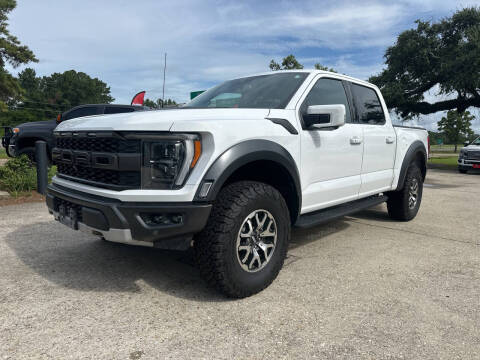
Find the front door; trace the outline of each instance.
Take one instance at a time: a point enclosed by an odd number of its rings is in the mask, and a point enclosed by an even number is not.
[[[363,148],[363,134],[362,127],[357,124],[352,123],[352,116],[344,87],[341,80],[329,78],[320,78],[314,84],[303,100],[297,113],[302,124],[302,115],[306,113],[307,107],[313,105],[323,105],[344,104],[346,109],[346,124],[337,128],[309,129],[303,128],[301,132],[301,167],[302,189],[302,214],[337,204],[357,199],[361,181],[361,172]]]

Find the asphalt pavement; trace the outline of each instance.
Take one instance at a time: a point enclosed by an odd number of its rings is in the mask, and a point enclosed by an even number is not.
[[[0,358],[9,359],[154,359],[234,358],[263,359],[283,358],[300,359],[480,359],[480,172],[466,175],[432,169],[428,174],[421,209],[416,219],[406,224],[389,220],[384,205],[308,230],[295,230],[285,266],[276,281],[260,294],[241,300],[226,299],[206,286],[193,265],[190,254],[109,243],[79,232],[73,232],[53,220],[42,202],[0,207]]]

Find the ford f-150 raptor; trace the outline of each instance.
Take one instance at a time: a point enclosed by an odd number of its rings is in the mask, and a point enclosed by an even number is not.
[[[282,267],[289,243],[291,226],[307,227],[372,206],[386,202],[390,218],[402,221],[414,219],[420,207],[428,153],[427,133],[424,129],[393,126],[386,105],[378,88],[369,83],[346,76],[322,71],[294,70],[267,73],[230,80],[206,91],[180,109],[85,117],[61,123],[55,130],[56,144],[51,155],[59,170],[48,189],[47,206],[56,219],[74,229],[82,230],[111,241],[171,249],[187,249],[192,246],[201,273],[208,281],[229,297],[245,297],[261,291],[274,280]]]

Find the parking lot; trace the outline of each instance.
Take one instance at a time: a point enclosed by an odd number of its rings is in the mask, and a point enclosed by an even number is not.
[[[308,230],[294,230],[286,264],[276,281],[262,293],[243,300],[228,300],[205,286],[194,267],[190,254],[112,244],[78,232],[73,232],[52,220],[43,202],[0,207],[0,355],[7,359],[36,358],[106,358],[110,359],[189,358],[261,358],[471,359],[480,357],[480,173],[463,175],[451,171],[431,170],[428,175],[421,209],[416,219],[407,223],[393,222],[388,218],[385,205]]]

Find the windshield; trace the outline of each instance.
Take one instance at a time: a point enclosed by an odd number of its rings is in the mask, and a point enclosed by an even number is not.
[[[277,109],[284,108],[309,74],[304,72],[290,72],[267,75],[262,75],[230,80],[214,87],[199,95],[185,105],[185,107],[196,108],[275,108]]]
[[[474,140],[471,144],[474,145],[480,145],[480,137],[478,137],[478,138]]]

